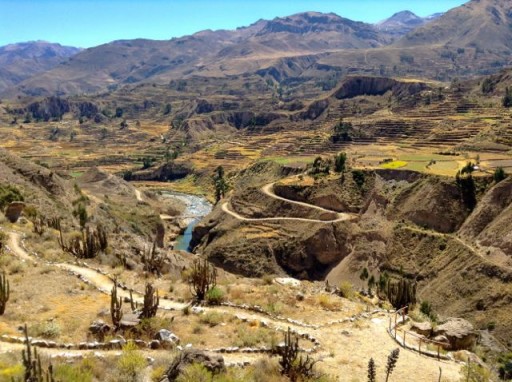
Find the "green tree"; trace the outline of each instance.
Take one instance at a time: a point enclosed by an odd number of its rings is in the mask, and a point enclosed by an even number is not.
[[[372,294],[372,290],[374,287],[376,283],[376,281],[374,276],[373,274],[369,276],[368,283],[368,292],[371,296]]]
[[[167,103],[164,108],[163,113],[165,115],[167,115],[171,113],[172,109],[172,108],[170,103]]]
[[[339,173],[343,173],[345,170],[346,166],[347,156],[345,152],[340,152],[342,153],[337,154],[335,158],[335,162],[334,166],[335,172]]]
[[[365,175],[363,171],[359,170],[353,170],[352,173],[352,177],[354,181],[357,185],[358,187],[362,187],[364,185],[365,181]]]
[[[493,91],[494,91],[494,85],[493,81],[489,78],[485,78],[481,85],[481,89],[482,93],[487,94]]]
[[[217,203],[224,197],[226,192],[227,192],[228,187],[226,182],[224,178],[224,170],[222,166],[218,166],[215,171],[213,178],[214,185],[215,189],[215,193],[216,203]]]
[[[84,229],[86,224],[88,220],[88,215],[87,210],[84,204],[80,203],[78,203],[73,213],[74,216],[79,219],[79,223],[82,230]]]
[[[502,167],[497,167],[494,172],[493,177],[495,182],[498,183],[505,179],[508,176]]]
[[[151,167],[152,165],[152,158],[148,157],[144,157],[142,160],[143,165],[142,168],[143,169],[147,169]]]
[[[121,118],[123,116],[124,112],[122,108],[121,107],[117,107],[115,113],[115,117],[117,118]]]
[[[333,129],[334,131],[331,137],[331,140],[335,143],[342,141],[350,141],[352,140],[351,133],[353,129],[353,125],[349,122],[345,122],[341,118],[338,123],[335,125]]]
[[[508,107],[507,108],[512,106],[512,89],[511,89],[508,87],[506,87],[505,92],[505,94],[502,100],[502,103],[504,107]]]
[[[359,276],[360,280],[364,282],[363,283],[368,279],[369,275],[368,269],[365,266],[361,272]],[[363,288],[364,290],[364,287]]]
[[[20,191],[15,187],[11,185],[6,185],[4,186],[0,185],[0,210],[4,209],[6,206],[12,202],[17,201],[24,201],[24,198]]]
[[[31,123],[32,121],[32,117],[30,113],[28,111],[25,115],[25,117],[23,123]]]

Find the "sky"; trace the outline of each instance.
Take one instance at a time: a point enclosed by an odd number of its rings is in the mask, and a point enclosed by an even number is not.
[[[464,0],[138,0],[0,0],[0,46],[17,42],[42,40],[85,48],[121,39],[145,38],[163,40],[190,34],[206,29],[234,29],[241,26],[246,26],[260,19],[269,19],[307,11],[332,12],[349,19],[374,23],[389,17],[394,13],[404,10],[409,10],[423,17],[434,13],[446,11],[464,3]]]

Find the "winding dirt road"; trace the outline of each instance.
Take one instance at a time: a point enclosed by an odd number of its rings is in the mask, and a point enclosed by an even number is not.
[[[315,223],[328,224],[355,219],[358,215],[347,213],[342,213],[307,203],[284,198],[275,194],[273,188],[275,182],[262,186],[261,190],[264,194],[274,199],[308,208],[314,209],[319,211],[336,215],[337,219],[326,220],[303,218],[281,216],[262,218],[251,218],[245,217],[237,213],[230,208],[229,202],[225,202],[221,205],[224,212],[241,221],[255,222],[268,221],[295,221]]]
[[[321,361],[324,370],[340,377],[348,375],[366,375],[366,361],[370,354],[383,360],[396,345],[387,332],[388,313],[380,312],[378,318],[372,318],[372,314],[354,319],[344,316],[342,320],[316,325],[309,324],[281,317],[272,317],[261,313],[253,312],[241,307],[218,306],[202,308],[206,311],[210,310],[232,315],[242,320],[255,321],[279,331],[285,331],[288,327],[300,334],[313,335],[320,348],[317,356]],[[456,363],[444,361],[439,362],[409,351],[405,351],[400,354],[400,360],[395,373],[397,380],[406,380],[411,373],[411,366],[418,374],[417,381],[433,381],[437,375],[439,366],[443,368],[443,376],[449,381],[456,381],[459,377],[459,367]],[[80,277],[82,281],[91,284],[104,293],[109,293],[114,283],[110,277],[88,267],[66,263],[43,263],[70,272]],[[25,249],[21,233],[9,232],[8,249],[16,256],[25,261],[43,262],[43,260],[31,254]],[[119,356],[121,351],[109,350],[67,350],[66,349],[44,349],[44,352],[53,358],[64,358],[89,354]],[[260,354],[235,353],[223,353],[226,363],[231,365],[252,363],[261,358]],[[160,307],[164,309],[183,309],[186,304],[160,298]],[[21,351],[24,345],[0,342],[0,352],[13,351]],[[142,354],[152,357],[165,351],[145,349]],[[125,298],[129,292],[119,288],[118,293]],[[340,332],[345,333],[352,339],[340,338]],[[134,298],[141,299],[140,293],[134,293]],[[339,352],[340,340],[343,344],[343,351]]]

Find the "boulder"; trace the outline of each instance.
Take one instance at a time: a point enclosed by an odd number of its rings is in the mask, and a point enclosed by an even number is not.
[[[456,350],[471,349],[475,345],[477,338],[477,334],[474,329],[473,325],[469,322],[461,318],[448,318],[443,324],[436,327],[433,331],[434,336],[445,336],[450,345],[449,350]]]
[[[5,213],[6,218],[12,223],[16,223],[18,220],[25,206],[25,203],[16,201],[15,202],[11,202],[6,208]]]
[[[90,325],[88,331],[95,335],[101,334],[99,335],[104,334],[110,331],[111,329],[110,325],[106,324],[103,320],[98,320],[96,321],[95,321]]]
[[[172,347],[180,343],[180,339],[173,333],[166,329],[161,329],[155,334],[154,339],[154,340],[158,340],[163,347]]]
[[[446,336],[442,335],[438,335],[433,338],[433,342],[434,341],[441,344],[442,348],[446,350],[450,350],[451,348],[450,342],[449,341]]]
[[[411,330],[426,337],[430,337],[433,328],[430,322],[413,322],[411,326]]]
[[[140,322],[140,321],[139,317],[135,314],[124,314],[121,321],[120,320],[120,325],[121,329],[130,329],[136,327]]]
[[[149,343],[149,347],[152,349],[159,349],[161,346],[161,342],[158,340],[155,339],[153,340]]]
[[[160,382],[174,382],[187,366],[191,364],[201,364],[209,371],[213,373],[219,373],[225,371],[225,367],[224,360],[222,356],[209,353],[197,349],[187,348],[175,358],[165,373],[164,377]]]

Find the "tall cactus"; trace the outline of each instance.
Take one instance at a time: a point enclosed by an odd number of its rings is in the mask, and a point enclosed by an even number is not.
[[[155,289],[152,284],[146,284],[144,298],[144,302],[141,314],[141,318],[148,318],[155,317],[156,315],[159,303],[159,299],[158,290]]]
[[[414,305],[416,302],[416,283],[406,279],[402,278],[401,280],[395,281],[389,280],[387,287],[387,296],[390,302],[395,309],[400,309],[404,307]]]
[[[43,371],[40,356],[37,351],[37,348],[32,349],[30,340],[28,336],[28,331],[25,323],[24,329],[26,349],[22,350],[22,355],[24,371],[24,382],[55,382],[53,375],[53,367],[51,362],[48,367],[47,370]]]
[[[120,323],[122,319],[123,315],[122,308],[122,298],[117,296],[117,279],[115,279],[114,284],[111,291],[111,315],[112,323],[116,331],[120,328]]]
[[[189,283],[191,290],[197,301],[203,301],[209,289],[213,288],[216,284],[217,272],[215,267],[211,265],[206,259],[197,259],[193,263],[189,278]]]
[[[4,314],[7,302],[9,300],[10,294],[10,286],[6,276],[5,271],[4,270],[0,276],[0,315]]]
[[[89,226],[82,231],[81,236],[73,237],[68,244],[64,239],[61,227],[59,227],[59,243],[63,251],[71,254],[78,258],[83,258],[90,259],[95,257],[100,251],[104,251],[108,245],[108,236],[103,226],[99,225],[95,229],[91,230]]]

